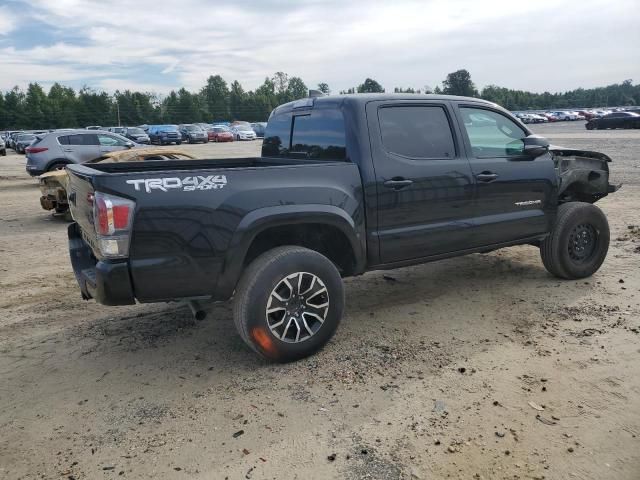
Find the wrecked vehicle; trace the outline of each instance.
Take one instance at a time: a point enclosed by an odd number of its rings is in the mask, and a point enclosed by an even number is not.
[[[56,170],[39,175],[39,184],[41,193],[40,202],[42,208],[48,211],[52,210],[57,214],[67,214],[68,210],[68,201],[67,197],[68,185],[68,176],[66,170]],[[136,162],[152,160],[191,160],[196,158],[183,152],[154,148],[139,148],[139,149],[111,152],[84,163],[87,164],[129,162]]]
[[[256,352],[272,361],[290,361],[313,354],[331,339],[342,317],[345,303],[343,278],[373,270],[390,269],[516,245],[538,246],[544,266],[552,275],[565,279],[580,279],[594,274],[604,262],[610,244],[607,217],[593,204],[618,188],[609,183],[609,158],[599,153],[551,147],[505,110],[481,99],[438,95],[366,94],[308,98],[279,106],[270,114],[260,158],[79,165],[69,165],[70,210],[75,221],[68,229],[70,258],[83,298],[110,305],[180,300],[188,303],[198,319],[205,314],[198,301],[234,299],[234,321],[240,337]]]

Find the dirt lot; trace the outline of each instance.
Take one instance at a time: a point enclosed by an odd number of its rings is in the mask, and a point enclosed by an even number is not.
[[[97,479],[121,478],[284,479],[440,479],[640,479],[640,230],[628,227],[640,224],[640,131],[586,131],[581,123],[533,127],[559,144],[600,150],[613,156],[614,181],[625,183],[624,189],[599,203],[610,219],[613,234],[609,256],[599,273],[586,281],[560,281],[547,274],[534,247],[520,247],[346,280],[347,314],[334,340],[315,357],[287,365],[268,365],[249,352],[235,333],[228,304],[210,305],[208,319],[196,323],[187,308],[173,303],[110,308],[81,300],[67,257],[65,222],[39,209],[37,184],[25,174],[23,156],[0,157],[0,479],[30,478]],[[247,156],[259,151],[258,142],[183,147],[210,156]]]

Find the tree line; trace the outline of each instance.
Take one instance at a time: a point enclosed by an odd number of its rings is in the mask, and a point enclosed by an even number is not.
[[[75,127],[94,125],[107,126],[120,124],[127,125],[206,122],[238,120],[265,121],[277,105],[308,96],[308,88],[301,78],[278,71],[253,91],[246,91],[237,79],[229,84],[219,75],[210,76],[200,91],[192,92],[182,88],[163,97],[147,92],[117,91],[112,95],[85,86],[77,92],[73,89],[55,82],[47,93],[38,83],[30,83],[25,91],[17,87],[0,94],[0,130],[13,129],[41,129]],[[468,71],[463,69],[448,74],[444,81],[433,89],[428,86],[419,89],[398,87],[393,88],[394,93],[437,93],[478,97],[497,103],[510,110],[535,110],[640,105],[640,84],[634,85],[630,79],[621,83],[590,89],[581,88],[561,93],[536,93],[490,85],[478,90],[475,86]],[[340,94],[385,92],[384,86],[368,77],[362,84],[339,92]],[[327,83],[319,83],[316,88],[326,94],[332,93]]]

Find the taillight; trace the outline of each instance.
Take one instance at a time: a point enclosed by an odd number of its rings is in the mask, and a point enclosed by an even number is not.
[[[49,149],[46,147],[27,147],[25,150],[26,153],[41,153],[46,151]]]
[[[93,199],[94,217],[94,225],[96,230],[98,245],[101,253],[104,257],[115,258],[122,258],[128,255],[133,215],[135,208],[135,202],[131,200],[113,195],[106,194],[101,192],[96,192]]]

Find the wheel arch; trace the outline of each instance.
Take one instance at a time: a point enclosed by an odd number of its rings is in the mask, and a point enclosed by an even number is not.
[[[216,291],[216,297],[227,298],[231,296],[244,269],[251,261],[262,253],[278,246],[293,245],[309,248],[323,254],[333,261],[345,277],[364,272],[366,258],[364,242],[364,235],[360,235],[353,219],[342,209],[329,205],[307,205],[285,205],[258,209],[251,212],[243,218],[234,233],[225,257],[223,270]]]
[[[61,164],[68,165],[74,163],[65,158],[55,158],[57,159],[50,160],[45,166],[44,171],[46,172],[50,171],[50,169],[53,165],[57,164]]]

